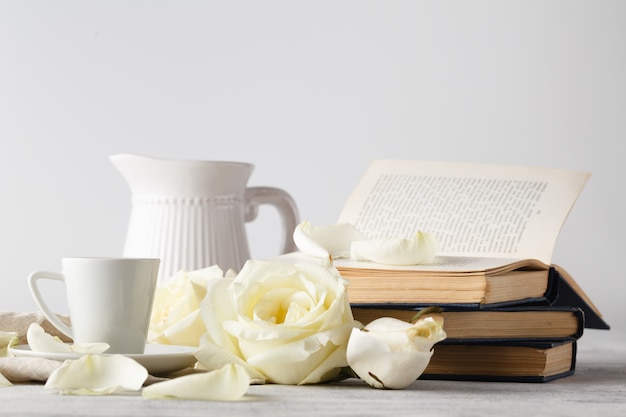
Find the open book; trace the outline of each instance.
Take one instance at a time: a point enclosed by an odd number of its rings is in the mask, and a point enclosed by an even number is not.
[[[377,160],[372,163],[347,201],[337,223],[349,222],[370,238],[407,237],[420,230],[434,233],[441,245],[440,253],[431,263],[402,267],[339,259],[334,262],[341,275],[350,280],[349,295],[350,303],[499,303],[544,296],[549,286],[549,268],[554,247],[559,233],[571,209],[590,176],[587,172],[537,167],[423,161]]]

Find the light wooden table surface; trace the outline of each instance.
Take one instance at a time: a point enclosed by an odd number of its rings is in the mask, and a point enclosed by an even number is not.
[[[593,417],[626,416],[626,334],[609,331],[587,330],[579,342],[576,373],[572,376],[547,383],[497,383],[418,380],[405,390],[391,391],[373,390],[358,380],[349,380],[335,384],[297,387],[274,385],[251,386],[244,400],[236,402],[210,402],[167,400],[145,400],[139,395],[122,395],[97,397],[63,396],[44,391],[42,384],[23,384],[0,389],[0,416],[131,416],[135,417],[148,416],[268,416],[275,417],[283,415],[306,416],[392,416],[396,417],[417,416],[490,416],[498,415],[517,416],[578,416]]]

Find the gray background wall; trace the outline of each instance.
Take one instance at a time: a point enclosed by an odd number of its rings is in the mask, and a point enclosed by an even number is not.
[[[162,157],[248,161],[257,166],[249,184],[278,186],[290,192],[297,201],[302,218],[319,224],[335,222],[345,200],[372,158],[405,158],[536,165],[585,170],[594,173],[562,230],[553,259],[571,272],[617,331],[626,331],[623,323],[626,278],[620,267],[625,252],[623,139],[626,133],[626,1],[308,1],[0,1],[0,310],[35,310],[24,280],[35,269],[59,269],[61,256],[121,255],[130,207],[129,187],[107,159],[112,153],[133,152]],[[278,253],[277,215],[267,208],[248,230],[254,258]],[[62,306],[60,290],[54,298]]]

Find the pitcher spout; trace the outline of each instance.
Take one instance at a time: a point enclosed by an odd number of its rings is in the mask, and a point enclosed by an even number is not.
[[[157,183],[162,182],[157,168],[158,160],[154,158],[136,154],[124,153],[109,156],[111,162],[117,169],[126,181],[133,194],[153,194],[160,193],[155,188]]]

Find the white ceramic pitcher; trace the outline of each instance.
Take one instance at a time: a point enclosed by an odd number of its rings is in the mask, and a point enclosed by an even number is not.
[[[275,206],[281,216],[284,236],[282,249],[284,253],[296,250],[293,241],[293,232],[298,222],[298,212],[295,202],[288,193],[278,188],[268,187],[246,187],[254,166],[252,164],[239,162],[159,159],[135,154],[117,154],[109,158],[128,183],[132,196],[131,212],[124,249],[124,256],[160,258],[159,280],[163,280],[183,269],[194,270],[217,264],[225,271],[232,269],[238,272],[250,255],[245,225],[257,217],[259,204],[269,204]]]

